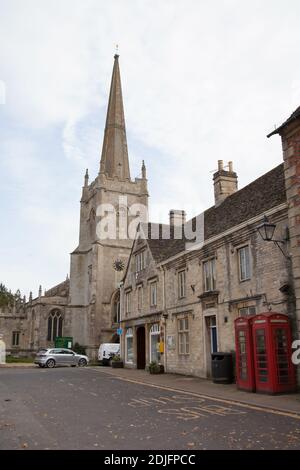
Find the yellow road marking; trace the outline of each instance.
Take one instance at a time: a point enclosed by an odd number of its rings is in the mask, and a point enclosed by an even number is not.
[[[244,408],[262,412],[267,413],[288,417],[295,419],[300,420],[300,414],[292,412],[279,410],[255,405],[248,404],[232,400],[225,399],[214,397],[209,396],[204,394],[187,391],[170,387],[163,385],[159,385],[128,378],[117,376],[109,372],[103,371],[99,371],[96,369],[91,369],[97,372],[100,372],[113,377],[117,379],[136,384],[143,385],[154,388],[159,389],[165,390],[173,392],[178,392],[190,396],[203,398],[214,401],[228,404]]]

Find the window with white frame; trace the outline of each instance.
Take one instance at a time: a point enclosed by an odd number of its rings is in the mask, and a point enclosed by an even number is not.
[[[143,302],[143,289],[142,285],[139,285],[137,288],[137,296],[138,306],[138,310],[140,311],[142,310]]]
[[[125,293],[125,304],[126,314],[129,314],[131,311],[131,291],[129,291]]]
[[[255,315],[256,313],[256,307],[254,306],[246,306],[248,307],[243,307],[239,309],[239,316],[243,316]]]
[[[216,282],[215,263],[215,259],[211,259],[203,263],[204,288],[205,292],[212,291],[216,290]]]
[[[132,363],[134,358],[133,347],[133,329],[131,328],[127,328],[125,337],[126,351],[126,356],[125,354],[126,362],[128,363]]]
[[[141,271],[145,268],[145,250],[142,251],[135,255],[136,271],[137,273]]]
[[[185,318],[178,319],[178,342],[179,348],[178,353],[181,355],[185,355],[189,354],[189,322],[188,317],[183,317]]]
[[[152,307],[157,305],[157,281],[154,281],[150,283],[150,306]]]
[[[178,272],[178,298],[184,298],[186,294],[186,271],[184,270],[182,270]]]
[[[150,362],[159,362],[160,360],[160,348],[159,350],[160,343],[160,326],[158,323],[154,324],[153,324],[150,330]]]
[[[242,281],[247,280],[251,278],[250,254],[249,247],[250,246],[245,246],[239,249],[238,250],[239,270],[239,275],[240,281]]]
[[[19,346],[20,332],[18,331],[13,331],[12,336],[12,346]]]

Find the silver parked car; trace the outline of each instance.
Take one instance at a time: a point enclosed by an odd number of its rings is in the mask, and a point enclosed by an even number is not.
[[[39,365],[39,367],[46,367],[51,368],[62,365],[77,366],[85,366],[88,364],[89,360],[87,356],[78,354],[73,351],[68,349],[58,348],[52,348],[47,349],[40,349],[35,358],[34,363]]]

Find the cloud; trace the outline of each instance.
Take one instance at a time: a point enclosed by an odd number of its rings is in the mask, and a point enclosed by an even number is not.
[[[84,169],[89,166],[91,177],[97,176],[115,44],[119,44],[121,73],[132,175],[139,173],[141,160],[146,161],[150,189],[152,218],[167,221],[169,209],[187,209],[189,217],[213,204],[212,175],[218,159],[233,160],[241,187],[282,161],[279,138],[266,139],[266,134],[288,116],[299,103],[300,66],[297,62],[299,38],[298,15],[300,7],[296,0],[290,0],[288,9],[283,9],[280,0],[255,1],[242,4],[236,0],[224,0],[216,4],[197,0],[130,0],[126,1],[72,0],[41,2],[37,0],[0,0],[3,46],[0,50],[1,72],[0,81],[5,84],[6,104],[0,107],[1,170],[5,176],[1,189],[1,212],[12,222],[0,235],[7,242],[10,230],[16,232],[17,220],[22,213],[27,226],[23,246],[19,245],[15,267],[20,267],[20,274],[6,278],[13,284],[23,285],[24,265],[28,266],[24,252],[32,253],[29,278],[33,280],[38,258],[57,260],[57,275],[54,261],[50,276],[43,270],[41,282],[48,285],[68,269],[67,253],[72,250],[78,232],[80,194]],[[48,226],[47,244],[35,251],[36,239],[42,225]],[[59,238],[45,220],[45,215],[53,222],[58,216]],[[2,257],[2,278],[10,271],[8,255],[5,264]],[[15,250],[12,242],[6,248],[10,254]]]

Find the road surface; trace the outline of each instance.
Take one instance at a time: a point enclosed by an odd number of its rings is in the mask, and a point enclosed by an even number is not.
[[[164,388],[127,381],[105,373],[105,368],[67,368],[45,369],[34,368],[14,369],[0,369],[0,449],[67,449],[144,450],[245,449],[300,449],[300,416],[258,408],[252,405],[238,404],[214,398],[208,398]]]

